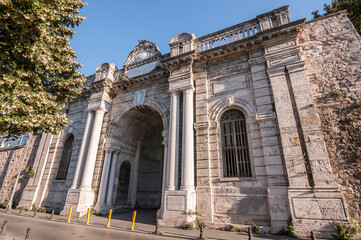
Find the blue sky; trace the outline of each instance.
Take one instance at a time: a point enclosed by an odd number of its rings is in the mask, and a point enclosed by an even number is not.
[[[184,0],[180,1],[168,0],[87,0],[88,5],[81,9],[81,15],[88,17],[79,27],[75,28],[76,34],[70,43],[78,57],[78,61],[84,65],[80,72],[90,75],[94,73],[96,67],[100,64],[106,62],[113,62],[121,69],[129,53],[140,40],[149,40],[157,44],[163,54],[169,52],[169,40],[178,33],[185,32],[193,33],[198,37],[233,25],[254,18],[258,15],[285,5],[290,5],[290,11],[291,21],[305,18],[309,20],[313,18],[311,12],[317,9],[322,10],[324,2],[328,4],[332,0],[253,0],[249,1],[241,0]]]

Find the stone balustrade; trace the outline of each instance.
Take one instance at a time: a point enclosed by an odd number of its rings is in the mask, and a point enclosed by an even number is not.
[[[249,21],[238,24],[230,27],[201,37],[194,40],[194,49],[198,52],[204,51],[210,49],[226,44],[239,40],[247,38],[252,36],[259,32],[259,25],[257,19],[254,19]]]

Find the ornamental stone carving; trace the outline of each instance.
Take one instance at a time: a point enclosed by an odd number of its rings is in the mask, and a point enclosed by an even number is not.
[[[95,71],[96,72],[95,77],[95,78],[94,82],[103,80],[108,79],[112,81],[114,80],[114,73],[117,69],[116,65],[113,63],[103,63],[98,66]]]
[[[134,93],[134,98],[133,105],[134,107],[138,106],[142,106],[144,103],[144,102],[146,95],[147,89],[142,89],[144,90],[140,90]]]
[[[157,45],[150,41],[146,40],[140,40],[138,45],[134,48],[134,50],[130,52],[126,61],[124,64],[125,69],[126,68],[130,68],[136,65],[138,65],[138,63],[146,62],[145,60],[152,58],[161,56],[161,53]]]

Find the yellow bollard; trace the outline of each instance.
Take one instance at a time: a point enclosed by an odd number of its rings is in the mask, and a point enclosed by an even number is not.
[[[112,214],[112,209],[110,209],[109,212],[108,219],[106,227],[110,227],[110,222]]]
[[[88,225],[89,224],[90,212],[90,208],[88,208],[87,215],[86,224]]]
[[[131,230],[134,230],[134,227],[136,215],[136,211],[133,211],[133,215],[131,227]]]
[[[72,210],[72,207],[70,207],[68,217],[68,222],[70,222]]]

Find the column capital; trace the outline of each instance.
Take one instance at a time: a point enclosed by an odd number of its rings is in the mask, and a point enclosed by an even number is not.
[[[112,153],[114,150],[115,152],[115,150],[109,147],[105,147],[104,150],[106,153],[107,154],[108,153]]]
[[[192,86],[189,87],[181,90],[183,93],[193,93],[195,90],[196,89]]]
[[[111,150],[113,153],[113,155],[119,155],[120,153],[120,151],[119,150],[111,149]]]
[[[282,67],[278,67],[272,68],[267,69],[267,73],[269,77],[274,77],[282,75],[284,75],[285,68],[283,65]]]
[[[169,90],[168,93],[170,96],[177,95],[175,96],[180,96],[181,92],[177,89],[178,90]]]
[[[94,112],[102,111],[107,112],[110,107],[110,103],[103,100],[90,100],[88,104],[87,111],[96,111]]]
[[[288,71],[289,74],[295,73],[296,72],[305,71],[305,62],[303,61],[298,61],[300,62],[296,62],[291,64],[286,65],[286,67]]]
[[[97,114],[98,113],[106,113],[108,110],[104,107],[101,106],[101,107],[95,110]]]
[[[249,59],[248,62],[250,66],[252,66],[260,64],[265,64],[266,62],[266,60],[264,56],[260,56],[262,57],[257,57]]]

